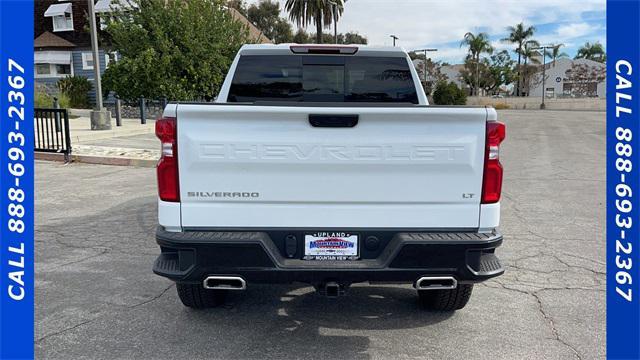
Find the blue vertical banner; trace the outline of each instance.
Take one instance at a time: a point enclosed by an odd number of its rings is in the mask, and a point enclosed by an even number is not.
[[[33,101],[34,97],[33,52],[33,0],[0,0],[0,270],[0,359],[28,359],[34,357],[34,179],[33,142],[34,138]]]
[[[640,106],[640,0],[609,0],[607,4],[607,358],[612,359],[640,359],[640,216]]]

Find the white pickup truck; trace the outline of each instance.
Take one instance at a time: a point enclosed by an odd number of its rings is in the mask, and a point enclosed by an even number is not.
[[[493,108],[429,106],[417,74],[407,53],[399,48],[377,48],[361,46],[289,45],[246,45],[239,51],[215,103],[170,103],[156,123],[156,133],[161,141],[162,156],[157,167],[159,193],[157,241],[162,252],[154,264],[154,273],[176,281],[179,298],[188,307],[199,308],[219,305],[228,291],[243,290],[252,284],[301,282],[313,285],[320,293],[332,297],[342,295],[351,284],[360,282],[413,284],[424,308],[447,311],[462,309],[469,299],[474,284],[505,272],[494,251],[503,241],[498,231],[503,170],[499,160],[499,147],[506,133]]]

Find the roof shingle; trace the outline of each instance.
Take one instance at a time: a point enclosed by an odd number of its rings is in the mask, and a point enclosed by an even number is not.
[[[76,45],[60,37],[55,35],[48,31],[47,31],[38,36],[34,41],[34,48],[71,48],[76,47]]]
[[[250,38],[253,40],[263,44],[272,43],[272,41],[264,35],[262,31],[261,31],[236,9],[230,7],[229,10],[233,18],[238,21],[245,25],[248,29]]]

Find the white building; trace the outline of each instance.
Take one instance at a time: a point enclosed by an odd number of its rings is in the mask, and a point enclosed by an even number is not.
[[[571,69],[574,64],[582,64],[591,68],[600,69],[606,72],[606,66],[605,64],[585,59],[576,59],[562,58],[556,60],[554,65],[552,61],[546,64],[545,72],[546,76],[544,87],[546,90],[546,97],[550,98],[561,97],[576,97],[575,90],[577,86],[567,79],[567,70]],[[601,81],[597,81],[587,84],[589,96],[602,98],[606,97],[606,80],[602,79]],[[529,90],[529,96],[534,97],[542,97],[542,69],[535,80],[532,83]]]
[[[457,64],[455,65],[445,65],[440,67],[440,72],[446,77],[446,81],[455,83],[459,88],[469,90],[469,85],[465,84],[461,75],[461,71],[464,69],[464,64]],[[417,70],[420,77],[421,81],[424,81],[423,64],[423,60],[419,59],[414,59],[413,63]],[[434,81],[434,79],[428,76],[427,81]]]
[[[467,84],[465,84],[461,74],[461,72],[464,68],[464,64],[458,64],[454,65],[445,65],[440,68],[441,73],[447,77],[447,82],[454,82],[459,88],[464,89],[468,88]]]

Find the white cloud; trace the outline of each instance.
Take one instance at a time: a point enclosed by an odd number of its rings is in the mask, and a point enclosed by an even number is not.
[[[599,28],[598,26],[588,24],[588,23],[583,22],[581,23],[574,23],[562,25],[557,28],[555,32],[555,35],[561,38],[575,38],[580,37],[591,34]]]
[[[583,12],[605,12],[606,0],[460,0],[456,1],[434,0],[347,0],[345,7],[345,12],[338,25],[339,32],[356,31],[367,36],[371,45],[392,45],[392,39],[388,36],[392,34],[399,36],[399,45],[409,49],[424,47],[441,47],[436,58],[451,59],[460,59],[465,53],[464,49],[459,49],[455,47],[466,32],[484,31],[493,36],[505,36],[505,27],[523,22],[528,25],[551,24],[560,24],[555,33],[549,32],[536,37],[546,41],[563,42],[591,33],[598,33],[597,39],[603,37],[604,29],[596,28],[582,21]],[[500,49],[513,47],[499,42],[494,42],[495,47]],[[286,0],[279,0],[283,8]],[[259,0],[248,0],[250,4]]]
[[[462,48],[458,46],[448,46],[446,47],[439,47],[437,53],[429,53],[428,57],[438,60],[444,59],[445,60],[452,59],[456,59],[455,63],[461,62],[463,58],[467,55],[467,48]]]

